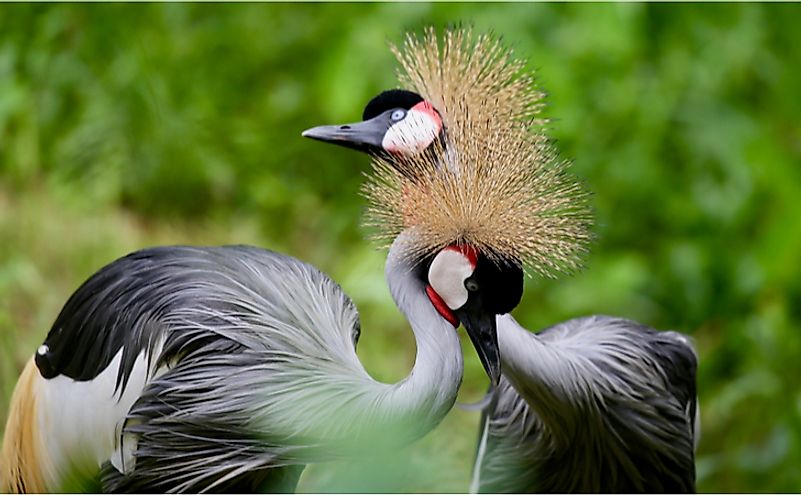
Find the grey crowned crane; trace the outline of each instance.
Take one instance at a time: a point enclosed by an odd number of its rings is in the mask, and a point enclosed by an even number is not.
[[[15,389],[3,440],[0,491],[19,492],[82,491],[292,491],[305,464],[368,451],[374,439],[405,445],[434,428],[454,404],[464,368],[456,325],[465,321],[487,369],[497,362],[496,346],[491,340],[496,314],[506,314],[521,300],[524,273],[518,264],[487,256],[460,241],[471,212],[465,211],[443,231],[413,225],[394,235],[387,258],[386,277],[393,299],[412,327],[418,348],[415,363],[409,376],[395,385],[377,382],[368,375],[354,351],[361,330],[355,307],[335,282],[313,267],[294,258],[258,248],[243,246],[209,247],[172,246],[143,249],[112,262],[90,277],[68,300],[45,339],[25,367]],[[392,94],[379,97],[368,108],[379,115],[403,105]],[[387,142],[403,142],[404,137],[394,137],[391,125],[382,138]],[[433,247],[431,237],[451,240]]]
[[[697,441],[696,354],[688,338],[678,332],[658,331],[631,320],[599,315],[569,320],[536,333],[528,332],[509,314],[501,315],[473,342],[488,356],[499,356],[499,362],[487,361],[495,397],[482,416],[471,491],[493,492],[690,492],[695,490],[694,452]],[[562,167],[540,130],[541,95],[533,86],[532,79],[500,44],[483,35],[474,39],[469,32],[448,32],[441,44],[430,30],[422,40],[409,36],[404,50],[394,50],[403,68],[401,81],[417,92],[403,90],[405,104],[379,114],[367,112],[365,122],[343,126],[322,126],[305,132],[308,137],[350,147],[382,157],[367,191],[374,204],[373,218],[393,231],[421,222],[422,215],[434,215],[425,225],[435,231],[465,209],[440,200],[446,190],[471,191],[471,215],[487,223],[475,222],[461,238],[487,252],[497,249],[511,259],[533,259],[532,268],[545,273],[561,264],[573,269],[570,251],[583,237],[584,198],[573,182],[564,180]],[[420,141],[399,146],[394,140],[376,138],[391,121],[391,126],[417,128]],[[492,176],[508,194],[502,199],[471,186],[482,175]],[[450,309],[477,303],[472,295],[444,299]],[[427,136],[438,131],[439,139],[425,147]],[[468,329],[477,323],[456,312]],[[392,183],[397,194],[388,195],[386,183]],[[488,246],[470,235],[493,240]],[[433,195],[432,205],[427,204],[426,194]]]

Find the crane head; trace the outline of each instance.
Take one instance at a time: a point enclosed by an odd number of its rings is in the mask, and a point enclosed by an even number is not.
[[[456,326],[461,322],[465,328],[493,385],[498,385],[501,373],[496,324],[496,315],[506,314],[519,304],[523,291],[523,271],[519,263],[492,261],[470,245],[450,245],[439,252],[432,260],[428,270],[428,284],[427,291],[429,298],[441,315]]]
[[[410,34],[403,48],[391,47],[400,64],[399,83],[404,89],[387,90],[372,99],[364,110],[362,122],[337,126],[322,126],[306,130],[303,136],[352,148],[373,155],[373,168],[361,190],[368,201],[364,224],[371,230],[371,237],[388,247],[403,231],[415,230],[415,242],[406,252],[412,257],[426,257],[452,244],[470,244],[497,264],[506,259],[515,259],[527,272],[552,277],[579,269],[591,236],[589,229],[592,222],[588,191],[569,171],[569,162],[561,159],[545,132],[547,121],[541,115],[543,93],[535,86],[533,74],[498,40],[463,29],[447,30],[441,40],[431,28],[421,39]]]
[[[393,89],[382,92],[371,100],[365,107],[361,122],[339,125],[329,125],[314,127],[303,132],[302,136],[325,142],[340,145],[377,156],[413,156],[428,148],[443,131],[443,121],[439,113],[431,104],[416,93],[401,89]]]

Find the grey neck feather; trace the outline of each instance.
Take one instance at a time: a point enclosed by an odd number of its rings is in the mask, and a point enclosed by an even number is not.
[[[587,367],[584,357],[571,351],[568,338],[558,346],[545,341],[521,326],[512,316],[507,314],[497,316],[497,327],[503,374],[531,408],[535,410],[540,420],[544,421],[557,441],[562,440],[566,441],[571,434],[571,426],[582,419],[570,416],[578,411],[587,411],[586,407],[591,406],[590,399],[594,393],[591,377],[591,367]]]

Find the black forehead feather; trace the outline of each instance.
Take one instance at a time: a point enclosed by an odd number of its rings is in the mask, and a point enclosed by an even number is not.
[[[367,105],[364,110],[362,120],[368,120],[379,115],[388,110],[396,108],[402,108],[407,110],[423,100],[421,96],[411,91],[400,89],[393,89],[384,91],[372,99]]]

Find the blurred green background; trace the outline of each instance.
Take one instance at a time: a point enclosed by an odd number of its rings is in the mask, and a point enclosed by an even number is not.
[[[532,331],[574,316],[600,312],[633,318],[659,328],[680,330],[693,336],[700,353],[699,389],[703,430],[697,457],[699,491],[801,492],[801,163],[801,5],[528,4],[415,4],[63,5],[0,5],[0,422],[18,374],[72,291],[97,268],[128,252],[148,245],[250,243],[285,252],[313,263],[341,283],[360,308],[364,330],[358,353],[374,376],[385,381],[402,379],[414,363],[413,336],[393,305],[383,280],[383,253],[365,241],[358,221],[365,206],[358,194],[368,158],[301,138],[300,131],[313,125],[356,121],[370,96],[395,85],[395,63],[386,41],[400,42],[405,31],[462,22],[498,34],[535,68],[548,95],[553,138],[594,194],[597,238],[583,272],[557,281],[530,279],[516,317]],[[313,466],[301,478],[302,491],[466,491],[479,415],[455,409],[437,430],[420,442],[386,457]],[[465,343],[466,375],[460,400],[478,399],[487,383],[473,350]]]

